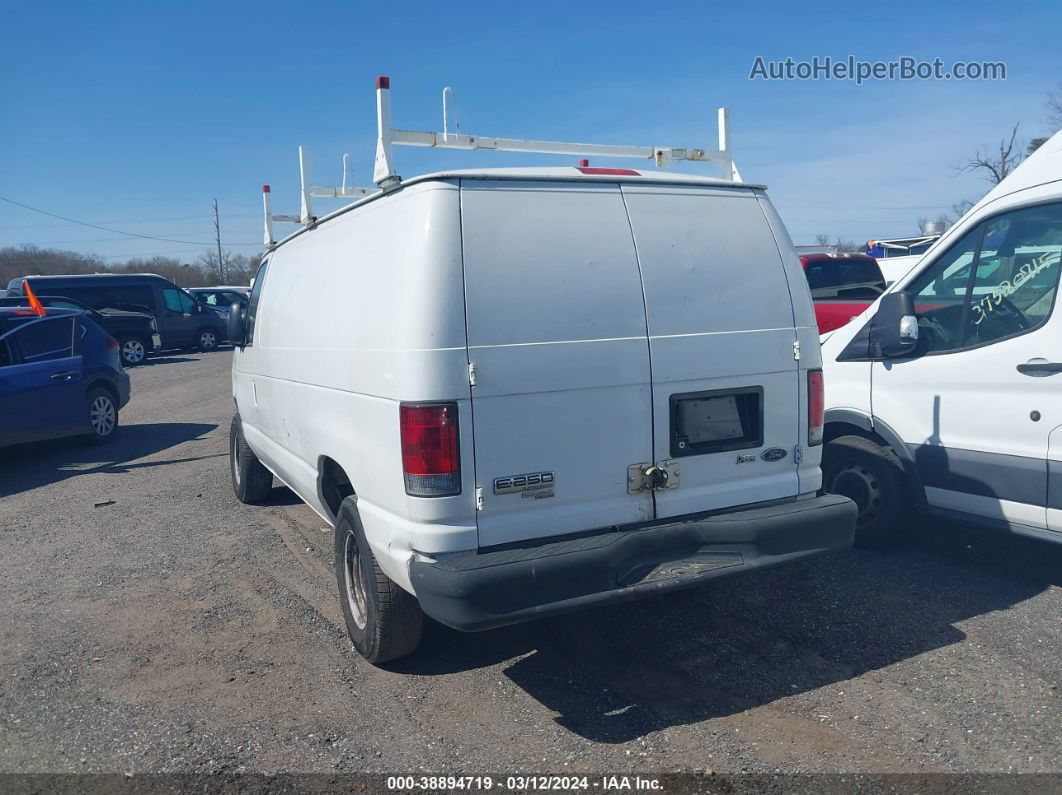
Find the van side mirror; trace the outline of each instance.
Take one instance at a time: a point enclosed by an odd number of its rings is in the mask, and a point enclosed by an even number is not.
[[[238,304],[231,305],[227,319],[227,335],[229,340],[232,344],[240,347],[244,347],[246,343],[246,319],[245,308]]]
[[[882,297],[871,323],[870,336],[870,352],[876,358],[897,358],[905,356],[913,352],[918,344],[919,330],[912,295],[906,291],[898,291]]]

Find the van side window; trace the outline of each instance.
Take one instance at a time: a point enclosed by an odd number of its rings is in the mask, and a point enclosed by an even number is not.
[[[164,304],[167,310],[187,314],[195,313],[196,307],[196,301],[179,289],[169,288],[162,289]]]
[[[922,353],[953,351],[988,344],[1036,329],[1047,321],[1052,311],[1062,269],[1062,202],[1020,209],[988,219],[970,231],[913,283],[910,289],[925,339],[919,344]]]
[[[256,274],[247,306],[246,329],[247,346],[252,344],[256,317],[261,295],[268,269],[268,261],[263,261]]]

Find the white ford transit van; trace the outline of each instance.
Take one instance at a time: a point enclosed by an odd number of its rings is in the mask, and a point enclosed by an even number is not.
[[[358,652],[377,663],[409,653],[419,641],[422,613],[459,630],[480,630],[591,605],[636,598],[851,545],[856,507],[846,498],[819,495],[822,377],[813,305],[790,239],[762,188],[723,180],[635,170],[568,167],[444,172],[402,181],[312,224],[271,248],[255,279],[244,321],[234,312],[232,481],[239,500],[265,499],[275,474],[335,528],[337,581],[347,625]]]
[[[977,204],[865,313],[823,340],[827,389],[826,442],[823,466],[826,490],[851,496],[860,508],[856,542],[875,543],[888,539],[916,511],[982,523],[1062,543],[1062,312],[1056,303],[1062,261],[1062,135],[1056,134]]]

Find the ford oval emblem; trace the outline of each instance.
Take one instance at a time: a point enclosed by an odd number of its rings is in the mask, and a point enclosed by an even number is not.
[[[775,448],[770,448],[762,452],[760,457],[764,460],[770,462],[775,462],[781,460],[787,456],[787,450],[782,448],[774,447]]]

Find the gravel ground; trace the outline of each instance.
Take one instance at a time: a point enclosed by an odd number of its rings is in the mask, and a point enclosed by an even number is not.
[[[884,554],[855,551],[712,584],[702,590],[475,635],[431,627],[422,652],[383,671],[357,659],[344,632],[335,590],[330,534],[316,515],[280,486],[267,507],[243,507],[231,495],[226,449],[231,409],[228,353],[171,356],[132,371],[133,397],[115,441],[98,449],[67,441],[0,450],[0,667],[0,770],[7,772],[211,772],[352,771],[453,773],[577,771],[860,772],[1062,772],[1062,547],[938,524],[919,528],[916,541]]]

